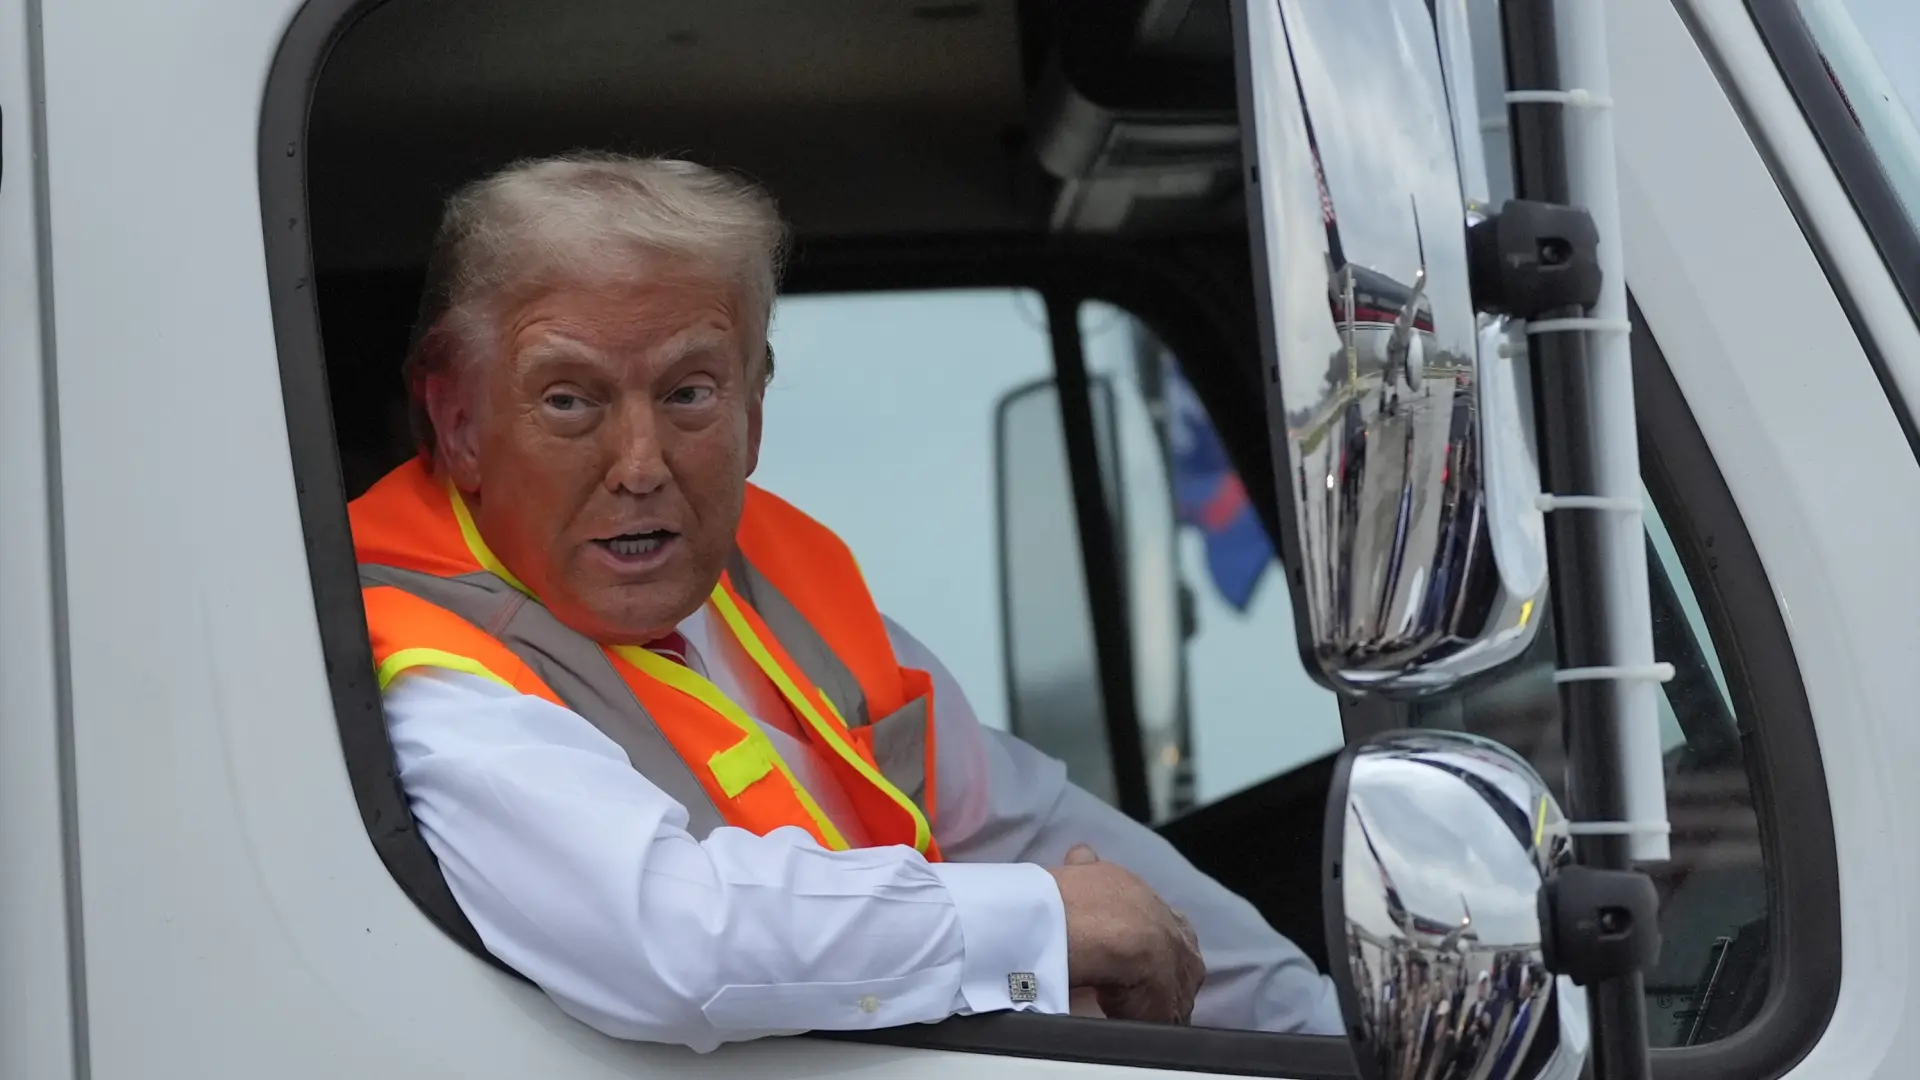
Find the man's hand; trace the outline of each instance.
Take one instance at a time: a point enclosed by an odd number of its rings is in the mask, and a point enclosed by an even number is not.
[[[1100,862],[1091,848],[1080,844],[1066,854],[1066,865],[1050,869],[1059,886],[1066,911],[1069,974],[1075,988],[1091,987],[1107,1017],[1182,1024],[1189,1022],[1196,994],[1206,972],[1196,937],[1186,919],[1168,907],[1150,887],[1119,865]]]

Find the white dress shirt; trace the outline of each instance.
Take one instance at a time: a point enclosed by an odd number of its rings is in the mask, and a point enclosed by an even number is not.
[[[1011,1008],[1063,1014],[1070,1008],[1064,908],[1049,867],[1080,842],[1141,876],[1193,923],[1209,968],[1193,1022],[1222,1027],[1338,1035],[1341,1023],[1332,984],[1243,900],[1200,873],[1159,836],[1066,780],[1064,766],[1010,735],[981,726],[952,674],[918,641],[889,619],[887,629],[901,664],[929,671],[935,687],[937,766],[934,832],[946,861],[931,864],[908,846],[825,850],[802,828],[782,828],[763,836],[726,826],[697,842],[686,830],[686,810],[631,767],[622,748],[574,712],[472,675],[435,668],[413,668],[390,683],[384,701],[402,784],[454,896],[490,951],[542,988],[566,1013],[610,1035],[710,1050],[724,1042],[797,1031],[888,1027]],[[678,627],[690,644],[689,663],[759,721],[792,769],[851,843],[860,844],[859,824],[838,785],[805,744],[762,718],[785,713],[784,701],[719,620],[704,609]],[[1033,1001],[1015,1001],[1014,984],[1033,987]]]

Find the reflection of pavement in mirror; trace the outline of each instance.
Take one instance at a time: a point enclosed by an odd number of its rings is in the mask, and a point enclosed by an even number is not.
[[[1342,633],[1350,639],[1375,641],[1380,654],[1410,660],[1431,646],[1430,633],[1440,627],[1470,638],[1481,629],[1472,611],[1465,626],[1449,617],[1464,576],[1448,557],[1441,538],[1453,527],[1456,514],[1471,514],[1478,504],[1462,492],[1468,472],[1448,476],[1449,459],[1462,424],[1456,420],[1456,401],[1467,404],[1452,370],[1429,371],[1418,394],[1399,393],[1377,374],[1368,373],[1357,379],[1348,421],[1335,429],[1340,435],[1325,441],[1326,464],[1310,463],[1303,471],[1310,476],[1323,471],[1334,480],[1327,493],[1330,513],[1318,520],[1324,529],[1320,545],[1349,570],[1334,596],[1341,599]],[[1427,562],[1415,558],[1414,553],[1437,550],[1442,553]],[[1371,606],[1353,603],[1360,598],[1378,598]]]

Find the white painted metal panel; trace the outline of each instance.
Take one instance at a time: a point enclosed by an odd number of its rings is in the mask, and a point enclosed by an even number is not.
[[[1758,548],[1788,626],[1816,720],[1838,844],[1843,930],[1843,990],[1823,1042],[1791,1074],[1798,1077],[1907,1077],[1920,1050],[1920,998],[1913,993],[1920,948],[1913,925],[1920,850],[1910,837],[1910,794],[1920,753],[1920,708],[1915,708],[1914,649],[1920,642],[1920,574],[1914,571],[1915,537],[1920,535],[1920,470],[1858,339],[1756,147],[1669,0],[1617,0],[1608,4],[1627,270],[1635,295],[1711,447]],[[1723,53],[1746,55],[1739,77],[1759,126],[1795,155],[1788,168],[1799,179],[1827,168],[1824,159],[1805,159],[1811,137],[1774,69],[1755,67],[1751,50],[1762,48],[1740,4],[1689,2]],[[1826,242],[1845,245],[1844,196],[1829,173],[1801,191]],[[1905,308],[1893,296],[1872,329],[1883,350],[1917,354],[1911,319],[1902,332],[1892,324]],[[1855,265],[1849,255],[1848,283],[1859,293],[1893,295],[1879,263]]]

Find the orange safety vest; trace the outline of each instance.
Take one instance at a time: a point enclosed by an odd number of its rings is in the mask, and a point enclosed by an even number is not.
[[[490,552],[456,490],[417,457],[385,477],[348,507],[380,688],[411,667],[430,666],[475,674],[574,710],[622,746],[633,766],[688,810],[690,831],[699,839],[723,823],[763,834],[787,825],[803,828],[828,849],[850,846],[752,718],[698,673],[641,647],[597,644],[560,623]],[[932,686],[928,673],[899,665],[879,612],[846,545],[827,528],[761,488],[750,486],[734,552],[710,606],[776,688],[845,795],[872,846],[908,845],[935,861],[941,857],[930,830],[936,770]]]

